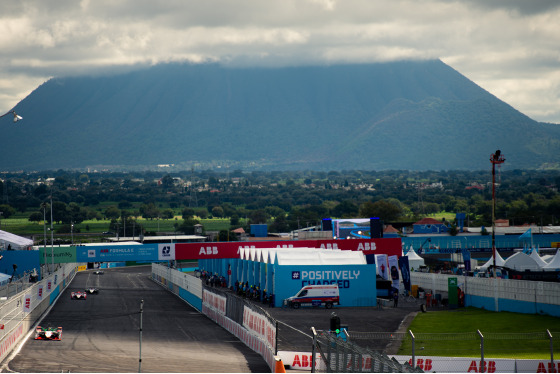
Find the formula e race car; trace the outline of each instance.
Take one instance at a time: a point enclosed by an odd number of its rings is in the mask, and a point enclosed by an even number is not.
[[[85,289],[85,291],[87,294],[98,294],[99,290],[96,288],[89,288]]]
[[[93,273],[93,274],[100,275],[104,274],[104,272],[100,270],[95,270]]]
[[[84,292],[81,291],[71,292],[71,299],[73,299],[86,300],[87,296],[88,295]]]
[[[35,336],[34,340],[61,340],[62,332],[62,327],[44,327],[38,326],[36,327]]]

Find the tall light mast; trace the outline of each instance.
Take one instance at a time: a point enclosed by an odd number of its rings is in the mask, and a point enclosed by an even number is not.
[[[496,207],[495,192],[495,168],[496,164],[501,164],[505,162],[505,159],[499,149],[495,153],[491,154],[490,161],[492,165],[492,242],[493,264],[493,277],[496,278],[496,256],[495,235],[495,211]]]

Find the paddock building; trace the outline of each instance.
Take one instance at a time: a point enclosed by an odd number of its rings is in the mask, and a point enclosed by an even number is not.
[[[340,292],[340,305],[349,307],[362,306],[376,306],[376,266],[372,264],[367,264],[366,257],[362,251],[350,251],[344,250],[300,247],[296,249],[292,248],[241,248],[240,258],[199,259],[199,268],[213,274],[226,276],[229,287],[238,282],[257,287],[269,294],[274,295],[274,307],[281,307],[284,299],[294,295],[303,287],[307,285],[324,284],[337,284]]]

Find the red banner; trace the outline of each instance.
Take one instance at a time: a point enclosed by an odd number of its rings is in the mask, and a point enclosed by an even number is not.
[[[374,254],[386,254],[390,256],[394,255],[401,256],[402,252],[401,238],[385,238],[383,239],[353,239],[331,240],[298,240],[276,241],[234,242],[213,242],[191,243],[175,243],[175,257],[177,260],[192,259],[209,259],[232,258],[239,258],[242,248],[302,248],[300,247],[363,251],[365,255]]]
[[[386,254],[389,256],[393,255],[402,256],[402,245],[401,238],[382,238],[380,239],[353,239],[331,240],[318,240],[317,248],[336,249],[358,251],[363,251],[365,255],[376,254]]]

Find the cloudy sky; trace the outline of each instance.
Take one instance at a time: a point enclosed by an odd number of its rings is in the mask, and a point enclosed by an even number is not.
[[[560,0],[222,0],[0,0],[0,112],[5,113],[50,77],[123,71],[168,61],[220,61],[228,64],[270,66],[378,62],[408,59],[440,59],[485,89],[535,120],[560,123]]]

